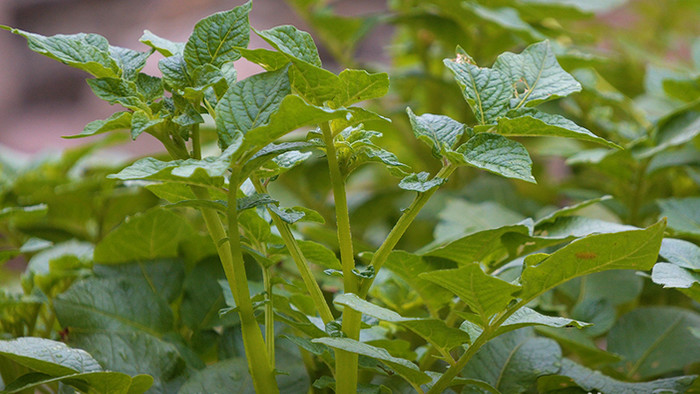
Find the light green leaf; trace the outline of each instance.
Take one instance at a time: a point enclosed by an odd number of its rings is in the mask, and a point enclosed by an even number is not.
[[[490,8],[482,6],[477,3],[463,3],[462,7],[471,11],[479,18],[498,25],[508,31],[523,32],[535,39],[541,39],[545,37],[521,18],[516,10],[510,7]]]
[[[431,189],[439,186],[446,182],[446,179],[435,177],[428,179],[430,175],[428,172],[423,172],[419,173],[414,173],[405,177],[400,181],[398,186],[402,189],[411,191],[415,191],[420,193],[425,192]]]
[[[386,267],[409,284],[411,288],[419,294],[426,304],[437,310],[449,302],[450,302],[453,296],[449,291],[419,276],[420,273],[432,271],[444,267],[428,262],[420,256],[399,250],[395,250],[390,254],[385,263]]]
[[[282,53],[261,48],[256,49],[236,48],[236,50],[240,52],[241,56],[248,60],[261,66],[267,71],[274,71],[284,67],[291,62],[289,58]]]
[[[63,138],[80,138],[99,134],[115,130],[126,129],[131,129],[132,114],[131,112],[123,111],[122,112],[118,112],[112,115],[108,118],[104,120],[96,120],[88,123],[80,134],[65,136]]]
[[[150,130],[154,127],[164,122],[166,120],[162,118],[151,119],[148,114],[140,110],[136,110],[131,117],[131,137],[133,141],[141,134]]]
[[[552,136],[572,138],[587,141],[593,142],[617,149],[622,149],[619,145],[597,136],[588,130],[560,115],[542,112],[535,109],[525,109],[508,113],[508,117],[499,118],[498,123],[498,133],[503,135],[516,136]]]
[[[325,223],[325,221],[319,213],[311,209],[302,207],[283,208],[273,204],[267,206],[271,211],[280,217],[284,222],[291,224],[295,223],[299,221],[308,222]]]
[[[593,324],[562,317],[544,315],[532,309],[525,307],[523,307],[514,312],[499,328],[496,335],[509,331],[528,326],[545,326],[557,328],[570,327],[582,328],[591,326]]]
[[[458,53],[456,60],[445,59],[444,63],[454,74],[455,79],[462,88],[464,97],[471,108],[479,124],[491,124],[506,113],[510,107],[510,101],[513,96],[513,89],[506,75],[496,69],[478,67],[466,53]]]
[[[199,102],[204,96],[206,90],[215,85],[225,80],[222,70],[211,64],[205,64],[192,69],[194,70],[188,69],[189,75],[188,84],[182,88],[183,97],[193,102]]]
[[[469,139],[465,144],[458,147],[454,153],[450,153],[449,158],[457,163],[470,165],[505,177],[518,179],[533,183],[537,183],[531,173],[532,161],[525,147],[520,143],[496,134],[480,133]]]
[[[427,383],[431,381],[430,377],[419,369],[414,363],[404,359],[391,356],[386,350],[379,348],[348,338],[338,338],[325,337],[313,339],[312,342],[324,344],[333,348],[363,355],[376,359],[386,364],[393,369],[406,380],[414,384],[419,385]]]
[[[599,372],[580,365],[564,357],[561,362],[561,369],[554,375],[543,377],[538,381],[538,389],[545,392],[565,390],[570,387],[579,387],[587,392],[636,394],[657,393],[685,393],[696,378],[695,376],[682,376],[656,380],[648,382],[627,382],[614,379]]]
[[[168,210],[160,209],[154,209],[143,214],[130,217],[122,224],[103,238],[95,247],[94,258],[97,263],[112,264],[138,260],[150,260],[163,257],[174,257],[178,255],[178,245],[185,237],[193,232],[187,221],[182,217]]]
[[[513,298],[513,294],[519,290],[520,286],[514,285],[498,278],[487,274],[483,271],[478,263],[463,266],[457,269],[441,270],[423,273],[419,276],[451,291],[470,307],[470,309],[481,317],[482,325],[487,325],[492,315],[505,309]]]
[[[662,220],[646,229],[626,231],[616,233],[591,235],[577,240],[562,248],[550,255],[546,255],[534,265],[530,259],[525,259],[525,267],[521,276],[522,292],[518,295],[526,300],[530,300],[552,288],[564,283],[573,278],[607,270],[624,269],[650,270],[656,261],[666,223]]]
[[[331,269],[341,270],[342,268],[341,264],[334,252],[329,249],[325,246],[319,243],[313,241],[297,240],[299,246],[302,253],[307,260],[326,268]]]
[[[45,204],[38,204],[36,205],[27,206],[19,207],[7,207],[0,209],[0,221],[13,220],[31,220],[40,218],[46,215],[48,211],[48,206]]]
[[[442,151],[446,149],[452,149],[466,131],[466,127],[463,123],[458,122],[447,116],[442,115],[424,114],[417,117],[410,108],[407,108],[410,123],[414,134],[417,138],[430,146],[435,157],[442,157]]]
[[[268,30],[256,31],[256,33],[274,48],[283,53],[303,61],[317,67],[322,66],[318,51],[312,37],[309,33],[299,30],[295,27],[290,25],[281,25]]]
[[[241,55],[234,48],[239,47],[247,47],[250,36],[249,13],[251,9],[251,1],[227,11],[216,13],[201,20],[195,25],[194,30],[185,45],[183,55],[188,67],[193,70],[199,66],[209,64],[219,67],[225,63],[239,59]]]
[[[680,371],[688,364],[700,361],[700,342],[689,332],[689,328],[699,329],[700,325],[700,315],[692,311],[673,307],[642,307],[634,310],[622,316],[608,334],[607,341],[609,351],[623,356],[623,361],[616,366],[628,377],[637,380],[644,380],[676,371]]]
[[[421,337],[441,350],[441,354],[446,354],[454,348],[470,341],[469,335],[465,332],[455,328],[448,327],[442,320],[429,318],[406,318],[393,311],[373,304],[360,298],[354,294],[350,293],[345,293],[335,298],[333,302],[339,304],[380,320],[398,324],[407,328],[414,332]]]
[[[666,260],[678,266],[696,271],[700,271],[700,247],[690,242],[678,239],[665,238],[662,242],[659,254]]]
[[[657,263],[652,270],[652,281],[663,286],[665,288],[670,288],[689,289],[694,286],[700,287],[700,273],[693,272],[675,264],[665,263]]]
[[[118,64],[110,55],[108,41],[102,36],[95,34],[86,34],[82,33],[71,35],[60,34],[48,37],[12,28],[8,26],[0,25],[0,29],[8,30],[27,39],[28,46],[31,50],[71,66],[85,71],[98,78],[107,77],[119,77],[120,71]]]
[[[271,114],[279,110],[281,102],[291,91],[287,68],[279,70],[257,74],[238,82],[229,89],[216,105],[216,114],[217,132],[226,134],[225,140],[238,133],[244,134],[251,130],[269,123]]]
[[[89,79],[86,81],[96,96],[112,104],[118,103],[128,109],[150,111],[144,101],[135,83],[127,80],[117,78],[105,77],[107,78]]]
[[[248,209],[273,203],[276,203],[277,201],[267,194],[260,194],[256,193],[249,196],[242,197],[236,200],[237,204],[237,208],[242,211]]]
[[[529,106],[535,106],[542,102],[562,97],[581,90],[581,85],[559,65],[548,41],[544,41],[528,46],[520,55],[507,52],[500,55],[492,67],[506,76],[508,82],[514,86],[519,83],[525,84],[525,91],[519,94],[511,103],[511,108],[518,108],[524,105]]]
[[[657,203],[661,209],[661,216],[666,216],[668,219],[668,226],[675,231],[676,234],[683,236],[691,236],[700,239],[700,197],[690,197],[686,198],[671,198],[663,200],[657,200]]]
[[[384,96],[388,92],[389,86],[389,78],[387,73],[375,73],[371,74],[364,70],[344,69],[338,76],[344,87],[343,92],[334,100],[336,107],[348,106],[363,101]]]
[[[109,49],[111,57],[116,61],[120,69],[122,70],[121,75],[122,78],[128,80],[134,80],[139,73],[145,66],[148,58],[151,54],[151,52],[139,52],[131,49],[114,46],[110,46]]]
[[[533,389],[539,377],[556,373],[560,369],[561,356],[561,349],[554,340],[534,336],[531,330],[522,329],[507,333],[493,339],[484,345],[467,364],[461,373],[463,377],[480,380],[488,383],[498,390],[503,393],[520,393]]]
[[[144,30],[143,35],[139,39],[139,41],[158,51],[160,53],[166,57],[169,57],[175,55],[182,55],[185,47],[185,43],[173,42],[164,38],[158,36],[148,30]]]
[[[290,71],[290,80],[295,92],[311,103],[322,107],[327,102],[335,100],[338,96],[342,96],[344,87],[339,77],[333,73],[325,69],[316,66],[293,57],[289,57],[293,65]]]
[[[54,376],[71,375],[69,374],[104,371],[99,363],[86,351],[79,349],[72,349],[64,343],[42,338],[28,337],[23,337],[10,340],[0,341],[0,355],[33,370]]]
[[[165,183],[157,183],[144,186],[147,189],[159,198],[167,201],[171,203],[176,203],[185,200],[194,200],[196,197],[190,188],[185,184],[170,182]]]

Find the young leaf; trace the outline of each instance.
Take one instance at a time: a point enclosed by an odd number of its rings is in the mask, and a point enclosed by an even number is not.
[[[519,83],[525,84],[525,91],[512,100],[511,108],[518,108],[524,106],[535,106],[542,102],[565,96],[581,90],[581,85],[559,65],[548,40],[528,46],[521,54],[515,54],[508,52],[501,54],[492,67],[506,76],[508,82],[514,86]]]
[[[134,80],[139,73],[145,66],[148,58],[152,52],[139,52],[131,49],[114,46],[110,46],[109,49],[111,57],[115,60],[122,71],[121,74],[121,78],[128,80]]]
[[[538,256],[537,261],[532,258],[525,259],[525,267],[521,276],[521,284],[523,289],[519,296],[526,300],[530,300],[552,288],[576,277],[606,270],[623,269],[650,270],[656,261],[666,223],[662,220],[646,229],[626,231],[614,233],[591,235],[577,240],[549,255]]]
[[[426,172],[422,172],[420,173],[414,173],[405,177],[400,181],[398,186],[402,189],[411,191],[415,191],[420,193],[425,192],[442,184],[446,182],[446,179],[435,177],[428,179],[430,174]]]
[[[343,93],[334,100],[336,107],[348,106],[363,101],[384,96],[388,92],[389,86],[389,78],[387,73],[377,73],[371,74],[364,70],[358,70],[346,69],[338,75],[341,82],[344,86]]]
[[[164,38],[158,36],[148,30],[144,30],[143,35],[139,39],[139,41],[149,46],[157,51],[166,57],[177,55],[182,55],[185,47],[185,43],[173,42]]]
[[[0,29],[8,30],[25,38],[30,49],[34,51],[73,67],[83,70],[98,78],[107,77],[119,77],[120,71],[118,64],[110,55],[108,41],[102,36],[95,34],[86,34],[82,33],[71,35],[60,34],[47,37],[2,25],[0,25]]]
[[[158,67],[162,74],[164,82],[170,87],[169,90],[175,89],[179,91],[184,89],[186,87],[193,85],[190,77],[187,71],[187,65],[182,55],[175,55],[159,60]]]
[[[445,59],[444,64],[453,72],[455,79],[462,88],[464,97],[472,109],[479,124],[485,125],[494,123],[499,117],[504,116],[510,107],[510,101],[513,96],[513,89],[506,75],[496,69],[482,68],[475,65],[470,57],[463,53],[458,53],[457,60]]]
[[[454,153],[450,153],[449,158],[455,161],[459,164],[466,164],[509,178],[519,179],[533,183],[537,183],[531,173],[532,161],[525,147],[520,143],[496,134],[483,133],[479,133],[457,148]]]
[[[139,110],[150,111],[138,89],[134,82],[118,78],[104,77],[106,78],[88,79],[87,82],[96,96],[112,104],[118,103],[126,108],[134,110]]]
[[[195,25],[194,30],[185,45],[183,53],[184,59],[189,69],[193,70],[202,65],[209,64],[217,67],[240,58],[240,54],[236,51],[235,47],[247,47],[250,36],[249,13],[251,9],[251,2],[248,2],[231,10],[214,14],[201,20]]]
[[[588,130],[578,125],[566,118],[560,115],[546,113],[533,109],[523,109],[515,111],[509,112],[507,117],[498,118],[498,133],[503,135],[516,136],[552,136],[572,138],[587,141],[593,142],[617,149],[622,149],[619,145],[597,136]]]
[[[322,66],[318,51],[312,37],[309,33],[299,30],[295,27],[290,25],[278,26],[268,30],[256,31],[256,33],[274,48],[283,53],[320,68]]]
[[[342,270],[341,264],[334,252],[321,244],[313,241],[297,240],[297,242],[305,258],[309,261],[328,269]]]
[[[291,62],[289,58],[282,53],[261,48],[256,49],[236,48],[240,53],[242,57],[261,66],[267,71],[274,71],[284,67]]]
[[[505,309],[513,298],[513,294],[521,288],[496,277],[487,274],[483,271],[478,263],[472,263],[457,269],[432,271],[420,274],[419,276],[451,291],[469,306],[471,310],[480,316],[483,325],[487,325],[492,315]]]
[[[140,110],[136,110],[131,117],[131,131],[130,133],[132,140],[135,140],[138,136],[144,132],[147,132],[156,126],[163,123],[166,120],[162,118],[151,119],[147,113]]]
[[[446,149],[452,149],[464,133],[466,129],[465,125],[447,116],[442,115],[424,114],[417,117],[409,107],[407,111],[413,132],[416,137],[430,146],[435,157],[442,157],[442,151]]]

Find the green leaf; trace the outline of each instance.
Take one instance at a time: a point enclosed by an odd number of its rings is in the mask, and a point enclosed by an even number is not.
[[[683,236],[691,236],[700,239],[700,197],[689,197],[687,198],[671,198],[663,200],[657,200],[657,203],[661,209],[661,216],[666,216],[668,219],[668,226],[677,234]]]
[[[240,55],[235,47],[247,47],[250,36],[249,13],[251,9],[251,1],[227,11],[216,13],[201,20],[195,25],[194,30],[185,45],[183,55],[188,67],[193,70],[202,65],[209,64],[219,67],[225,63],[239,59]]]
[[[143,99],[135,83],[127,80],[116,78],[108,78],[88,79],[87,82],[93,92],[97,97],[106,101],[113,105],[117,103],[128,109],[150,111]]]
[[[521,276],[521,284],[523,289],[519,296],[526,300],[530,300],[552,288],[576,277],[607,270],[622,269],[650,270],[656,261],[666,223],[662,220],[646,229],[626,231],[616,233],[591,235],[577,240],[562,248],[550,255],[539,256],[535,265],[530,257],[525,259],[525,267]]]
[[[309,261],[329,269],[341,270],[342,268],[341,264],[334,252],[333,252],[325,246],[319,243],[313,241],[297,240],[297,242],[305,258]]]
[[[600,197],[583,201],[579,203],[564,207],[557,210],[539,219],[535,222],[535,226],[540,226],[546,223],[551,223],[555,221],[560,217],[569,216],[574,213],[581,209],[599,202],[611,200],[613,196],[607,195]]]
[[[574,328],[554,328],[543,326],[539,326],[535,330],[541,334],[556,340],[563,348],[571,352],[580,358],[581,362],[589,366],[597,366],[608,365],[620,361],[622,357],[606,351],[599,348],[594,341],[581,330]]]
[[[295,27],[290,25],[281,25],[268,30],[256,31],[256,33],[274,48],[283,53],[320,68],[322,66],[318,51],[312,37],[309,33],[299,30]]]
[[[393,311],[373,304],[360,298],[354,294],[350,293],[345,293],[335,298],[333,302],[339,304],[380,320],[398,324],[407,328],[414,332],[433,345],[440,349],[442,354],[446,354],[454,348],[470,341],[470,338],[468,334],[458,329],[449,327],[442,320],[430,318],[406,318]]]
[[[567,389],[567,387],[578,387],[588,392],[640,394],[651,393],[685,393],[696,378],[695,376],[682,376],[656,380],[648,382],[628,382],[617,380],[585,367],[565,358],[561,362],[561,369],[554,375],[543,377],[538,381],[538,389],[542,392],[554,392]]]
[[[561,350],[555,341],[545,338],[535,337],[530,329],[522,329],[507,333],[491,340],[482,347],[467,364],[462,372],[462,376],[487,382],[503,393],[520,393],[533,389],[539,377],[556,373],[559,371],[561,359]]]
[[[411,191],[415,191],[420,193],[425,192],[431,189],[439,186],[446,182],[446,179],[435,177],[428,179],[430,175],[428,172],[423,172],[419,173],[414,173],[405,177],[400,181],[398,186],[402,189]]]
[[[7,394],[24,392],[41,385],[59,382],[72,386],[85,392],[91,390],[102,393],[128,394],[145,392],[152,383],[152,378],[147,375],[136,375],[137,384],[142,380],[150,380],[150,383],[141,385],[133,390],[130,388],[134,385],[130,376],[119,372],[88,372],[61,376],[57,377],[41,373],[29,373],[8,384],[2,392]]]
[[[242,211],[248,209],[273,203],[276,203],[277,201],[267,194],[260,194],[256,193],[249,196],[242,197],[236,200],[237,204],[237,208]]]
[[[186,236],[191,235],[193,231],[188,222],[182,217],[170,211],[162,209],[154,209],[143,214],[131,217],[118,227],[103,238],[95,247],[94,258],[97,263],[110,264],[120,263],[137,260],[151,260],[156,258],[173,257],[178,256],[178,245]]]
[[[0,28],[21,36],[27,39],[27,44],[31,50],[71,66],[85,71],[98,78],[107,77],[119,77],[120,71],[118,64],[110,55],[108,41],[102,36],[95,34],[86,34],[82,33],[71,35],[60,34],[47,37],[2,25]]]
[[[520,287],[487,274],[483,271],[478,263],[463,266],[457,269],[441,270],[423,273],[419,276],[451,291],[469,306],[471,310],[480,316],[484,326],[488,324],[489,319],[492,315],[505,309],[513,298],[513,294],[518,291]]]
[[[445,268],[427,261],[421,257],[404,251],[396,250],[391,252],[384,265],[395,274],[405,281],[419,294],[426,304],[437,310],[452,300],[452,295],[449,291],[419,276],[420,273],[432,271],[441,268]]]
[[[70,348],[64,343],[42,338],[24,337],[0,342],[0,355],[33,370],[53,376],[59,376],[80,373],[104,371],[100,365],[90,354],[83,350]]]
[[[455,152],[450,154],[449,158],[457,163],[470,165],[505,177],[518,179],[533,183],[537,183],[531,173],[532,161],[525,147],[520,143],[496,134],[483,133],[479,133],[457,148]]]
[[[80,134],[68,136],[64,136],[64,138],[80,138],[99,134],[115,130],[126,129],[130,129],[132,122],[132,113],[125,111],[115,113],[105,120],[96,120],[88,123]]]
[[[376,359],[386,364],[408,381],[416,385],[424,384],[431,381],[430,377],[419,369],[414,363],[404,359],[391,356],[386,350],[347,338],[338,338],[325,337],[313,339],[312,342],[324,344],[333,348],[363,355]]]
[[[697,271],[700,271],[700,247],[690,242],[678,239],[664,238],[662,242],[659,254],[667,261],[681,267]]]
[[[690,333],[689,328],[699,329],[700,325],[700,315],[692,311],[673,307],[642,307],[634,310],[622,316],[607,336],[608,350],[623,356],[623,361],[618,364],[619,370],[623,372],[630,378],[637,380],[644,380],[676,371],[680,371],[688,364],[700,361],[700,342]]]
[[[695,272],[685,269],[674,264],[664,263],[657,263],[654,267],[652,273],[652,282],[665,286],[663,288],[676,288],[696,301],[700,303],[700,273]]]
[[[148,58],[151,54],[151,52],[139,52],[131,49],[114,46],[109,47],[111,57],[116,61],[120,69],[122,70],[121,75],[122,78],[128,80],[134,80],[139,73],[145,66]]]
[[[593,324],[562,317],[544,315],[532,309],[525,307],[523,307],[514,312],[498,329],[496,335],[509,331],[528,326],[545,326],[557,328],[570,327],[582,328],[591,326]]]
[[[518,108],[522,106],[535,106],[542,102],[562,97],[581,90],[581,85],[559,65],[548,41],[544,41],[528,46],[520,55],[507,52],[500,55],[492,67],[506,76],[508,82],[514,86],[519,83],[525,84],[525,90],[511,102],[511,108]]]
[[[257,74],[237,83],[230,88],[216,105],[216,116],[217,130],[220,134],[225,133],[226,137],[221,139],[227,139],[239,133],[244,135],[249,131],[258,127],[266,125],[270,122],[270,116],[279,110],[282,101],[291,91],[287,68],[279,70]]]
[[[183,285],[182,302],[180,309],[181,317],[184,325],[191,328],[196,331],[213,328],[217,326],[224,326],[228,323],[231,324],[230,319],[219,317],[218,311],[226,306],[223,293],[221,288],[218,284],[219,280],[225,279],[225,275],[221,265],[217,258],[208,258],[199,262],[194,267],[194,271],[197,275],[186,275]]]
[[[162,74],[165,83],[176,90],[183,90],[184,88],[192,85],[192,81],[187,71],[187,65],[182,55],[174,55],[160,60],[158,64],[158,67]]]
[[[261,48],[257,49],[236,48],[244,58],[263,67],[267,71],[274,71],[284,67],[291,62],[289,58],[282,53]]]
[[[48,206],[45,204],[38,204],[36,205],[27,206],[19,207],[6,207],[0,210],[0,221],[15,220],[31,220],[40,218],[46,215],[48,211]]]
[[[458,53],[456,60],[445,59],[444,63],[453,73],[455,79],[461,87],[463,95],[470,106],[479,124],[491,124],[506,113],[510,107],[510,101],[513,96],[513,89],[507,75],[496,69],[482,68],[475,65],[470,57],[464,53]]]
[[[458,122],[447,116],[442,115],[424,114],[417,117],[410,108],[407,108],[410,123],[414,134],[417,138],[430,146],[435,157],[442,157],[442,151],[448,149],[452,149],[466,131],[466,127],[463,123]]]
[[[138,110],[131,115],[131,137],[133,141],[141,134],[150,130],[154,127],[160,124],[165,122],[165,119],[160,118],[152,119],[144,111]]]
[[[560,115],[542,112],[535,109],[524,109],[508,113],[508,117],[499,118],[498,123],[498,133],[503,135],[514,136],[551,136],[572,138],[587,141],[593,142],[617,149],[622,149],[619,145],[597,136],[588,130]]]
[[[389,76],[385,73],[375,73],[371,74],[364,70],[344,69],[338,76],[344,88],[342,93],[334,100],[336,107],[348,106],[363,101],[384,96],[388,92],[389,86]]]
[[[284,208],[273,204],[268,206],[269,209],[287,223],[292,224],[299,221],[308,222],[312,222],[324,224],[325,220],[318,212],[308,208],[300,207]]]
[[[185,47],[185,43],[173,42],[164,38],[158,36],[148,30],[144,30],[143,34],[138,40],[143,43],[156,50],[164,56],[169,57],[175,55],[182,55]]]

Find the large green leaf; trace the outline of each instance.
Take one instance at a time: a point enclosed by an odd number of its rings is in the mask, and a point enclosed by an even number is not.
[[[216,123],[218,132],[233,135],[238,133],[245,134],[252,129],[265,125],[269,122],[271,114],[277,111],[282,101],[291,91],[287,69],[283,68],[279,70],[257,74],[237,83],[229,88],[225,94],[216,105]]]
[[[273,47],[283,53],[303,61],[317,67],[321,67],[321,60],[319,56],[318,51],[312,37],[309,33],[299,30],[295,27],[290,25],[281,25],[268,30],[256,31],[256,33]]]
[[[666,263],[657,263],[654,267],[652,273],[652,278],[653,282],[664,286],[664,288],[676,288],[687,294],[689,296],[699,302],[700,302],[700,273],[691,271],[674,264]]]
[[[515,54],[508,52],[501,54],[494,64],[493,68],[500,71],[506,78],[509,84],[516,84],[521,83],[525,85],[525,90],[512,101],[511,107],[516,108],[523,106],[534,106],[542,102],[565,96],[581,90],[581,85],[559,65],[548,40],[528,46],[521,54]]]
[[[509,178],[519,179],[533,183],[537,183],[531,173],[532,161],[525,147],[518,142],[496,134],[484,133],[479,133],[457,148],[455,152],[450,152],[449,158],[459,164],[465,164],[478,168]]]
[[[225,63],[239,59],[241,55],[234,48],[239,47],[247,47],[250,36],[250,28],[248,16],[251,9],[251,2],[248,2],[231,10],[214,14],[199,21],[196,25],[184,48],[183,55],[188,67],[193,70],[199,66],[210,64],[218,67]]]
[[[524,109],[508,113],[507,117],[498,118],[498,133],[503,135],[522,136],[551,136],[572,138],[587,141],[593,142],[614,148],[621,149],[619,145],[597,136],[588,130],[578,125],[572,121],[560,115],[542,112],[535,109]]]
[[[644,380],[676,371],[680,371],[688,364],[700,361],[700,342],[691,334],[690,329],[698,329],[700,325],[700,315],[695,312],[673,307],[640,307],[622,316],[608,334],[607,340],[608,350],[622,356],[623,360],[617,366],[619,371],[623,372],[627,377],[636,380]]]
[[[496,277],[488,275],[483,271],[478,263],[471,263],[457,269],[433,271],[420,274],[419,276],[451,291],[469,306],[471,310],[479,315],[484,326],[489,323],[489,319],[492,315],[505,309],[513,298],[513,294],[521,288]]]
[[[128,109],[150,111],[147,106],[142,95],[138,90],[137,86],[134,82],[127,80],[109,77],[89,79],[86,81],[95,95],[101,99],[113,104],[117,103]]]
[[[523,307],[514,312],[501,326],[497,331],[497,335],[509,331],[528,326],[545,326],[557,328],[570,327],[582,328],[590,326],[592,324],[562,317],[543,315],[536,311],[527,307]]]
[[[411,109],[407,108],[410,123],[414,134],[417,138],[430,146],[435,157],[442,157],[442,151],[446,149],[452,149],[466,131],[466,127],[463,123],[458,122],[447,116],[442,115],[424,114],[419,116],[415,115]]]
[[[428,318],[406,318],[391,310],[376,305],[362,299],[355,295],[350,293],[346,293],[335,298],[333,302],[339,304],[380,320],[398,324],[407,328],[416,333],[437,348],[440,349],[442,354],[446,354],[454,348],[470,341],[469,335],[465,332],[455,328],[448,327],[443,320]]]
[[[520,329],[500,336],[488,342],[479,350],[462,371],[462,376],[487,382],[503,393],[522,393],[534,387],[537,380],[540,376],[552,374],[559,371],[561,359],[561,350],[555,341],[545,338],[535,337],[530,329]]]
[[[285,54],[279,52],[261,48],[255,49],[238,48],[238,50],[244,58],[263,67],[267,71],[274,71],[284,67],[291,62]]]
[[[446,179],[438,177],[433,177],[429,179],[430,175],[428,172],[421,172],[419,173],[413,173],[405,177],[399,182],[398,186],[402,189],[422,193],[439,186],[446,182]]]
[[[321,343],[336,349],[342,350],[370,357],[385,363],[406,380],[416,385],[424,384],[431,381],[430,377],[419,369],[414,363],[404,359],[391,356],[386,350],[376,347],[348,338],[322,337],[324,338],[317,338],[312,340],[313,343]]]
[[[155,209],[141,215],[133,216],[102,239],[95,248],[94,258],[97,263],[110,264],[139,260],[151,260],[157,258],[177,257],[179,243],[187,236],[192,234],[193,230],[185,219],[169,210]]]
[[[577,240],[549,255],[535,255],[528,257],[525,261],[525,267],[521,276],[521,284],[523,289],[519,296],[526,300],[530,300],[543,293],[573,278],[601,271],[619,269],[650,270],[656,261],[665,229],[665,221],[660,221],[646,229],[626,231],[615,233],[591,235]]]
[[[26,38],[28,46],[32,50],[68,65],[85,71],[97,77],[120,77],[120,70],[116,61],[110,56],[108,41],[102,36],[95,34],[86,34],[82,33],[71,35],[60,34],[48,37],[12,28],[8,26],[0,25],[1,28]]]
[[[102,367],[90,354],[83,350],[70,348],[64,343],[42,338],[23,337],[5,341],[0,341],[0,355],[10,359],[33,370],[53,376],[59,376],[79,373],[103,371]]]
[[[656,380],[648,382],[627,382],[618,380],[602,374],[598,371],[592,370],[565,358],[561,360],[561,369],[554,375],[543,377],[538,382],[538,389],[542,392],[554,392],[566,390],[571,387],[579,387],[587,392],[638,394],[655,393],[685,393],[695,379],[695,376],[683,376]]]

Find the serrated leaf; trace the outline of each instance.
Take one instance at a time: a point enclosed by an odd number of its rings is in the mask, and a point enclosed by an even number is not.
[[[590,235],[573,242],[550,255],[540,256],[536,264],[526,258],[525,267],[521,276],[521,283],[523,291],[518,295],[524,299],[530,300],[552,288],[576,277],[606,270],[623,269],[650,270],[656,261],[666,223],[662,220],[646,229],[626,231],[614,233]]]
[[[414,173],[405,177],[400,181],[398,186],[402,189],[411,191],[415,191],[420,193],[425,192],[433,188],[441,185],[446,182],[446,179],[435,177],[428,179],[430,174],[426,172],[419,173]]]
[[[150,111],[143,99],[135,83],[131,81],[117,78],[105,77],[106,78],[88,79],[87,82],[93,92],[97,97],[106,101],[112,104],[119,104],[128,109]]]
[[[272,114],[279,110],[282,100],[291,92],[287,68],[254,75],[231,86],[217,104],[216,109],[217,132],[227,134],[223,139],[227,139],[238,133],[245,135],[248,131],[268,124]]]
[[[195,25],[194,30],[185,45],[183,56],[188,67],[193,70],[199,66],[209,64],[219,67],[225,63],[239,59],[240,55],[235,47],[247,47],[250,36],[249,13],[251,9],[251,1],[227,11],[216,13],[201,20]]]
[[[182,55],[185,47],[185,43],[173,42],[164,38],[158,36],[148,30],[144,30],[143,34],[139,39],[139,41],[158,51],[160,53],[166,57],[169,57],[175,55]]]
[[[621,355],[624,359],[616,367],[627,376],[636,380],[644,380],[674,371],[679,371],[688,364],[700,361],[700,342],[689,332],[689,328],[699,329],[700,325],[700,315],[692,311],[673,307],[642,307],[634,310],[622,316],[610,331],[607,338],[608,351]]]
[[[568,359],[564,358],[561,363],[561,369],[554,375],[541,378],[537,387],[543,392],[565,390],[570,387],[579,387],[587,392],[636,394],[657,393],[685,393],[696,378],[695,376],[682,376],[656,380],[648,382],[627,382],[618,380],[602,374],[601,372],[584,367]]]
[[[511,108],[518,108],[522,106],[535,106],[542,102],[565,96],[581,90],[581,85],[559,65],[548,41],[544,41],[528,46],[520,55],[507,52],[500,55],[494,64],[493,68],[501,72],[513,86],[519,83],[525,84],[525,91],[512,101]]]
[[[667,261],[672,263],[680,267],[687,268],[696,271],[700,271],[700,247],[690,242],[678,239],[665,238],[662,242],[659,254]]]
[[[551,136],[572,138],[587,141],[593,142],[617,149],[622,149],[619,145],[597,136],[588,130],[560,115],[542,112],[535,109],[526,109],[510,112],[507,117],[498,118],[498,133],[503,135],[520,136]]]
[[[295,27],[290,25],[281,25],[268,30],[256,31],[256,33],[274,48],[281,52],[315,66],[318,67],[322,66],[318,51],[312,37],[309,33],[299,30]]]
[[[103,238],[95,247],[94,258],[97,263],[112,264],[138,260],[151,260],[156,258],[173,257],[178,256],[178,246],[185,236],[192,234],[193,230],[184,218],[170,211],[161,209],[154,209],[144,214],[133,216]]]
[[[385,363],[405,379],[410,382],[417,385],[424,384],[431,381],[430,377],[419,369],[414,363],[404,359],[391,356],[386,350],[379,348],[348,338],[338,338],[325,337],[313,339],[312,342],[324,344],[333,348],[370,357]]]
[[[360,298],[356,295],[351,293],[345,293],[335,298],[333,302],[339,304],[380,320],[398,324],[403,326],[409,329],[439,349],[444,355],[454,348],[470,341],[469,335],[463,331],[455,328],[448,327],[442,320],[430,318],[406,318],[393,311],[373,304]]]
[[[71,375],[69,374],[104,371],[99,363],[87,352],[83,350],[70,348],[64,343],[42,338],[28,337],[23,337],[5,341],[0,341],[0,355],[10,359],[17,363],[33,370],[54,376]]]
[[[115,130],[126,129],[130,129],[131,127],[132,112],[121,111],[123,112],[118,112],[112,115],[108,118],[104,120],[96,120],[88,123],[80,134],[65,136],[63,138],[79,138],[91,136]]]
[[[460,164],[467,164],[505,177],[518,179],[533,183],[537,183],[531,173],[532,161],[525,147],[520,143],[496,134],[483,133],[479,133],[460,146],[451,154],[448,157]]]
[[[263,67],[267,71],[274,71],[284,67],[291,62],[289,58],[282,53],[261,48],[256,49],[236,48],[244,58]]]
[[[488,324],[489,319],[492,315],[505,309],[513,298],[514,293],[520,290],[520,286],[514,285],[498,278],[487,274],[483,271],[478,263],[473,263],[461,267],[457,269],[441,270],[423,273],[419,276],[451,291],[469,306],[471,310],[479,315],[484,326]]]
[[[120,71],[116,61],[110,56],[108,41],[102,36],[95,34],[86,34],[82,33],[71,35],[60,34],[48,37],[12,28],[8,26],[0,25],[0,28],[21,36],[27,39],[27,44],[31,50],[71,66],[87,72],[96,77],[119,77]]]
[[[470,106],[479,124],[491,124],[509,110],[511,97],[513,97],[513,89],[507,75],[495,69],[477,67],[466,54],[459,54],[456,60],[445,59],[444,64],[453,72],[455,79],[461,87],[463,95]]]
[[[363,101],[384,96],[388,92],[389,86],[389,78],[387,73],[375,73],[371,74],[364,70],[344,69],[338,76],[343,87],[342,93],[334,100],[336,107],[348,106]]]
[[[416,137],[430,146],[435,157],[442,157],[442,151],[445,149],[452,149],[459,140],[466,130],[466,126],[462,123],[458,122],[447,116],[442,115],[424,114],[417,117],[410,108],[407,108],[409,119],[413,132]]]

